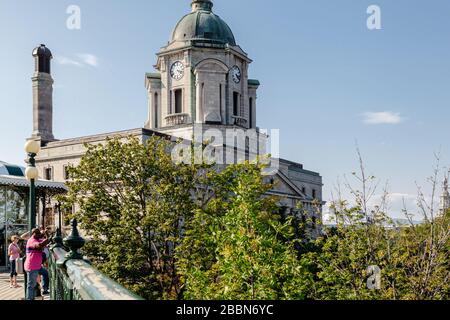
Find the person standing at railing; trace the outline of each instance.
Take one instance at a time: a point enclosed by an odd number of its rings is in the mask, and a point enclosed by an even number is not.
[[[48,260],[50,253],[50,252],[47,246],[43,249],[42,256],[42,263],[40,271],[39,269],[39,274],[42,278],[42,287],[43,291],[42,294],[44,295],[48,295],[49,293],[49,274],[47,268],[48,270]]]
[[[26,259],[24,268],[27,273],[27,300],[34,300],[35,296],[35,288],[37,283],[37,279],[42,268],[44,248],[48,245],[49,241],[43,233],[37,228],[32,230],[31,238],[27,241],[26,250]]]
[[[46,270],[46,265],[48,260],[49,254],[49,250],[47,246],[43,248],[42,259],[42,265],[40,270],[39,271],[39,275],[37,279],[37,283],[43,285],[40,287],[42,290],[37,290],[38,294],[39,293],[41,292],[44,296],[45,295],[49,294],[49,276],[47,268]],[[40,233],[48,239],[51,237],[51,229],[50,227],[44,228],[46,227],[42,226],[40,228]],[[22,235],[21,234],[21,239],[28,241],[29,237],[29,232],[27,232]],[[41,283],[41,279],[42,277],[42,281]]]
[[[8,252],[10,267],[10,288],[18,288],[17,279],[16,264],[16,260],[20,258],[20,255],[21,251],[18,243],[20,239],[19,238],[18,236],[13,236],[11,239],[11,243],[8,248]]]
[[[41,268],[39,272],[39,274],[42,278],[42,287],[43,291],[42,294],[44,295],[48,295],[49,293],[49,274],[47,268],[48,270],[48,260],[50,253],[48,246],[45,246],[43,250],[43,259]],[[51,233],[51,229],[52,228],[48,227],[41,226],[40,230],[42,235],[44,235],[46,239],[50,239],[52,235]]]

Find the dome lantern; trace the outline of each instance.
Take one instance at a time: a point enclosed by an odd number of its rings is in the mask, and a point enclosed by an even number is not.
[[[222,46],[227,45],[236,46],[236,42],[233,33],[227,23],[218,16],[212,12],[213,3],[209,0],[192,0],[192,12],[186,15],[178,22],[173,31],[170,43],[177,42],[186,42],[190,41],[194,43],[198,46],[202,46],[206,44],[209,48],[210,44]]]
[[[192,12],[201,11],[199,10],[210,11],[211,13],[213,5],[212,1],[208,0],[193,0],[191,4],[192,8]]]
[[[34,49],[32,54],[35,59],[35,72],[41,73],[45,73],[50,74],[51,68],[51,60],[53,57],[51,51],[44,45],[46,44],[42,44]]]

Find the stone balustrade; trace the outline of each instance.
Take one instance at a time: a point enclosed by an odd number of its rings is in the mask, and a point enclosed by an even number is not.
[[[181,113],[179,114],[174,114],[166,116],[166,118],[165,118],[167,126],[175,126],[187,124],[189,123],[189,114]]]
[[[247,128],[247,122],[248,122],[246,118],[241,117],[237,116],[232,116],[234,124],[235,125],[240,127]]]

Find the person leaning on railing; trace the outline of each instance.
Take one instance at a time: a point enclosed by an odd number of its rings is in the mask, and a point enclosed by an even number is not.
[[[49,250],[47,246],[44,246],[42,254],[42,264],[37,281],[37,283],[41,284],[41,277],[42,279],[42,293],[40,289],[36,284],[36,291],[38,292],[37,296],[40,296],[41,294],[45,295],[49,294],[49,274],[47,269],[49,254],[50,254]],[[44,228],[44,226],[40,226],[40,231],[43,236],[51,242],[52,233],[50,227]],[[29,238],[29,232],[25,232],[21,237],[22,239],[27,241]]]
[[[27,242],[26,249],[26,259],[24,268],[27,273],[27,300],[34,300],[35,296],[35,288],[37,283],[37,279],[43,268],[42,266],[43,260],[43,253],[45,248],[50,242],[46,235],[41,232],[40,229],[37,228],[32,230],[31,236]],[[48,280],[48,273],[47,275],[47,282]],[[44,277],[44,282],[46,280]]]

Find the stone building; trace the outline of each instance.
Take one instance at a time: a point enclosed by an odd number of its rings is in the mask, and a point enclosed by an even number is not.
[[[158,54],[154,72],[145,74],[145,85],[148,95],[148,116],[143,128],[63,140],[54,139],[52,128],[52,80],[50,66],[52,55],[49,49],[42,45],[34,50],[36,69],[33,78],[33,133],[31,138],[41,140],[42,150],[36,159],[41,178],[64,183],[68,178],[66,167],[77,165],[85,152],[84,143],[103,143],[107,137],[125,137],[131,135],[143,141],[155,134],[164,135],[175,138],[192,139],[199,127],[202,134],[212,129],[223,134],[243,132],[246,137],[245,146],[228,145],[224,140],[219,143],[226,150],[232,150],[237,154],[262,153],[268,136],[257,127],[257,94],[260,84],[258,80],[249,78],[249,67],[252,61],[237,43],[231,29],[220,17],[213,13],[213,3],[209,0],[192,0],[192,10],[177,23],[172,33],[170,41]],[[279,170],[270,178],[276,182],[276,187],[269,193],[283,196],[280,206],[288,213],[295,213],[299,204],[308,209],[314,219],[320,219],[320,211],[314,210],[313,203],[322,204],[322,177],[318,173],[305,170],[301,164],[281,159],[275,159]],[[256,144],[256,148],[249,147]]]

